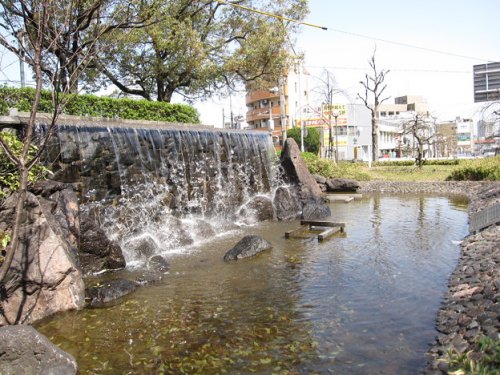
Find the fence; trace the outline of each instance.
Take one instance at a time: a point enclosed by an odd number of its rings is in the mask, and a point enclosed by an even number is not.
[[[483,229],[491,225],[495,224],[500,223],[500,203],[496,203],[495,205],[490,206],[483,210],[473,214],[470,216],[469,230],[472,235]]]

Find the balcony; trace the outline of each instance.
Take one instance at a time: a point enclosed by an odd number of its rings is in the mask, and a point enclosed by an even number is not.
[[[247,92],[246,99],[246,103],[247,105],[251,103],[257,102],[261,100],[278,99],[279,101],[279,93],[272,93],[266,90],[256,90],[248,93]]]
[[[246,121],[249,122],[265,119],[269,119],[270,115],[269,112],[269,108],[257,108],[259,109],[254,109],[247,111],[246,116]],[[273,119],[279,118],[280,116],[280,108],[278,107],[271,107],[272,111],[272,115]]]

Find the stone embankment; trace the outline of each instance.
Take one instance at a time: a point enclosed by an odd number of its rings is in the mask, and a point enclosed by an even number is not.
[[[487,336],[497,340],[500,339],[500,226],[496,224],[476,234],[467,236],[461,243],[461,255],[457,266],[449,280],[448,290],[437,316],[436,323],[438,335],[428,352],[428,364],[421,370],[421,374],[445,374],[449,372],[448,352],[459,353],[467,353],[468,358],[477,361],[481,356],[476,345],[478,337]],[[500,201],[500,182],[433,182],[411,183],[371,181],[362,183],[360,192],[403,193],[429,193],[443,195],[465,195],[469,201],[469,215],[482,210]]]

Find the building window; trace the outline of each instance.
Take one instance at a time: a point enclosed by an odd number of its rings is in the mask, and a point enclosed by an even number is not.
[[[380,114],[381,117],[385,117],[386,116],[386,112],[384,111],[383,110]]]

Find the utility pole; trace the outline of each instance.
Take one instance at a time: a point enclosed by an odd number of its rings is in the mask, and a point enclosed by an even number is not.
[[[335,119],[335,162],[338,164],[338,124],[338,120],[339,112],[336,110],[332,112]]]
[[[280,118],[282,133],[282,142],[283,146],[285,142],[287,137],[287,126],[286,105],[285,101],[284,84],[285,78],[280,76],[279,83],[280,107]]]
[[[17,34],[17,37],[19,45],[20,53],[19,57],[20,69],[20,80],[21,88],[25,88],[25,80],[24,59],[24,30],[19,30]]]

